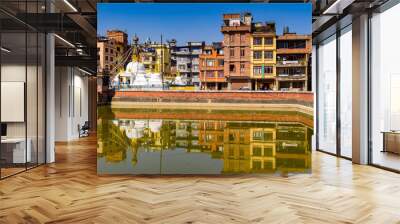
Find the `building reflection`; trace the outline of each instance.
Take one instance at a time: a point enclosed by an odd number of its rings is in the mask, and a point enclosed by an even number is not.
[[[211,159],[218,159],[223,161],[222,173],[247,173],[300,172],[304,172],[311,169],[311,143],[312,129],[299,123],[281,122],[255,122],[217,121],[203,120],[199,121],[189,120],[161,120],[115,119],[109,122],[102,122],[110,128],[107,132],[103,126],[100,134],[98,152],[98,157],[105,157],[107,162],[118,162],[126,159],[126,150],[132,150],[132,165],[137,164],[138,149],[148,152],[155,152],[167,150],[183,149],[188,153],[207,153]]]

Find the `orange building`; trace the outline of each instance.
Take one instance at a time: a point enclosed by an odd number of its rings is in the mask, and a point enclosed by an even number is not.
[[[222,43],[218,42],[210,46],[205,46],[203,53],[199,57],[200,80],[201,84],[201,89],[206,90],[222,90],[227,89],[227,85],[226,80],[224,74],[224,53]]]

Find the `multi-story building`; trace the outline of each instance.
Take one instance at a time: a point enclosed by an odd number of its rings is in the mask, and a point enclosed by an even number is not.
[[[193,85],[198,86],[200,85],[199,72],[199,55],[202,54],[204,46],[205,46],[205,42],[189,42],[183,46],[175,46],[172,51],[173,58],[175,58],[176,64],[176,75],[180,75],[187,85]]]
[[[276,128],[275,124],[261,124],[257,127],[250,127],[250,166],[252,170],[257,171],[270,172],[276,170],[276,163],[275,159],[276,153]]]
[[[115,40],[116,44],[116,51],[122,55],[128,48],[128,35],[124,31],[118,30],[111,30],[107,31],[107,37],[110,39]]]
[[[251,65],[250,60],[251,34],[252,22],[252,15],[248,12],[243,14],[223,14],[223,25],[221,28],[224,38],[223,45],[224,43],[224,72],[228,85],[228,89],[236,90],[239,89],[251,89],[250,70]]]
[[[225,122],[223,121],[199,121],[199,145],[201,145],[202,149],[203,150],[207,150],[211,152],[216,154],[222,152],[223,152],[224,142],[224,132]]]
[[[170,59],[170,74],[172,78],[176,77],[177,73],[177,69],[176,52],[176,42],[178,42],[174,39],[167,41],[168,47],[169,45]]]
[[[218,42],[217,43],[213,43],[213,45],[205,46],[203,53],[199,56],[200,64],[200,75],[201,89],[206,90],[222,90],[227,89],[227,83],[224,74],[224,53],[222,43]]]
[[[228,89],[263,90],[304,91],[309,90],[308,81],[310,75],[309,68],[309,60],[311,52],[311,36],[292,33],[286,27],[282,36],[277,36],[274,22],[259,23],[259,22],[252,23],[252,15],[248,13],[241,14],[223,14],[223,24],[221,31],[224,35],[224,74],[228,84]]]
[[[311,143],[312,130],[299,124],[293,123],[277,123],[276,128],[276,167],[282,172],[302,172],[311,168],[311,156],[310,158],[311,150]]]
[[[118,62],[122,60],[122,56],[128,48],[128,37],[126,33],[122,31],[118,30],[111,30],[107,32],[107,37],[98,37],[97,41],[98,61],[97,71],[100,73],[112,71],[114,69]]]
[[[276,36],[275,23],[271,22],[264,23],[254,23],[252,27],[251,44],[251,64],[250,73],[252,85],[251,90],[276,90],[275,77],[276,79]]]
[[[107,37],[98,37],[97,42],[97,48],[98,56],[97,54],[98,59],[97,72],[100,73],[106,73],[114,69],[117,61],[117,56],[118,58],[119,54],[117,51],[117,44],[115,40]]]
[[[146,70],[146,73],[150,74],[151,73],[162,73],[165,80],[172,80],[171,73],[171,63],[170,51],[169,46],[165,44],[154,43],[145,47],[143,52],[141,52],[141,60]]]
[[[276,67],[277,71],[276,80],[277,90],[285,91],[289,90],[294,91],[305,91],[309,90],[308,80],[310,79],[310,70],[309,66],[310,62],[310,57],[312,49],[311,36],[309,35],[301,35],[294,33],[290,33],[287,27],[284,30],[283,35],[277,37],[277,60]]]
[[[224,131],[224,147],[223,154],[224,164],[223,173],[246,173],[251,172],[250,162],[250,129],[244,125],[234,122],[227,122]]]

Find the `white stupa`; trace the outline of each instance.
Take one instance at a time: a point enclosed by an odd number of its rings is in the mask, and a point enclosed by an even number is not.
[[[148,84],[150,88],[162,88],[162,82],[161,75],[158,73],[152,73],[151,72],[150,77],[148,80]]]
[[[145,68],[143,64],[143,63],[138,62],[134,61],[132,61],[128,63],[126,67],[126,71],[130,73],[145,73]]]
[[[144,132],[143,129],[130,128],[126,130],[126,136],[131,139],[136,139],[141,138],[144,136]]]
[[[179,86],[183,86],[187,84],[183,81],[181,76],[176,76],[173,82],[173,84]]]
[[[151,132],[155,133],[160,131],[162,126],[162,120],[150,120],[149,123],[149,127],[151,131]]]
[[[144,120],[134,120],[134,125],[135,123],[134,127],[138,129],[144,129],[146,126],[146,121]]]
[[[131,83],[131,87],[142,88],[146,88],[148,86],[148,82],[145,76],[145,73],[137,73],[135,76],[135,78],[132,84]]]

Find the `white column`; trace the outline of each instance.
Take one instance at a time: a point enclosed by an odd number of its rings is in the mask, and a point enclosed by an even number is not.
[[[46,163],[51,163],[55,161],[55,147],[54,143],[55,129],[55,43],[53,34],[47,34],[46,39],[46,61],[47,65],[46,70]]]
[[[312,50],[312,67],[311,65],[312,71],[312,91],[314,94],[314,133],[312,137],[312,150],[316,150],[316,127],[317,129],[316,121],[317,113],[316,115],[317,108],[316,101],[317,103],[316,94],[316,73],[317,75],[316,66],[316,60],[317,50],[315,45],[313,45]]]
[[[354,163],[361,164],[368,164],[368,15],[364,14],[357,18],[353,19],[352,30],[352,71],[353,75],[352,80],[352,93],[353,97],[352,102],[352,159]]]

